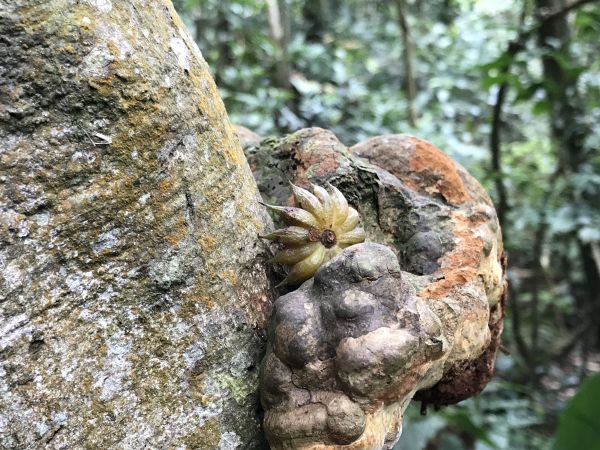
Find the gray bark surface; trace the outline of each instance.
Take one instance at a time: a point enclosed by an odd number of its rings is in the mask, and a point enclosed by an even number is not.
[[[270,302],[267,279],[256,237],[271,220],[258,208],[256,186],[204,61],[168,1],[53,0],[47,1],[0,1],[0,348],[0,448],[144,448],[249,449],[262,447],[257,405],[258,364],[265,344],[255,329],[263,329]]]

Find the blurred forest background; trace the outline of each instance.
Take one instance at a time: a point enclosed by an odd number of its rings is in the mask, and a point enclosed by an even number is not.
[[[510,299],[503,338],[507,350],[497,358],[498,375],[479,397],[420,417],[418,405],[410,408],[398,450],[545,449],[591,450],[600,448],[600,377],[592,375],[600,371],[600,149],[600,1],[526,0],[305,0],[182,0],[174,1],[212,70],[232,121],[265,136],[315,125],[332,130],[347,146],[371,136],[389,133],[409,133],[430,141],[458,160],[485,185],[496,203],[509,256]]]

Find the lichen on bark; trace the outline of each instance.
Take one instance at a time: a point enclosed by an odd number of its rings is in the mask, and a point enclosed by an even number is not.
[[[269,303],[268,282],[256,238],[270,221],[257,202],[257,189],[207,67],[169,1],[54,0],[49,2],[17,0],[0,4],[0,334],[0,438],[3,448],[157,448],[196,447],[206,434],[220,449],[260,448],[262,440],[256,409],[257,364],[264,344],[256,329],[263,328]]]

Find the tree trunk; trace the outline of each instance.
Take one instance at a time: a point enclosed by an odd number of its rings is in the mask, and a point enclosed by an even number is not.
[[[285,24],[284,13],[281,0],[267,0],[268,12],[269,31],[275,48],[275,57],[274,66],[275,72],[273,81],[275,86],[286,89],[291,89],[290,76],[290,66],[288,57],[287,46],[288,35]]]
[[[10,1],[0,3],[0,268],[0,440],[3,448],[144,448],[251,449],[263,447],[257,413],[257,369],[264,345],[254,328],[263,329],[269,303],[269,287],[256,238],[269,220],[259,209],[255,184],[204,61],[168,0],[114,2],[107,0]]]
[[[403,48],[402,55],[404,74],[404,89],[408,106],[408,119],[409,123],[412,127],[416,126],[417,119],[416,100],[416,85],[413,68],[412,41],[410,34],[410,30],[407,18],[406,4],[404,0],[396,0],[396,4]]]
[[[306,40],[309,42],[323,42],[323,39],[327,30],[328,23],[330,19],[329,15],[330,9],[329,0],[306,0],[302,8],[302,13],[306,35]]]
[[[543,64],[546,96],[551,106],[550,119],[552,137],[557,144],[560,172],[572,177],[591,156],[585,147],[585,140],[590,131],[581,118],[584,114],[584,107],[577,88],[577,76],[571,73],[564,67],[564,62],[571,63],[572,59],[570,48],[570,32],[567,14],[562,14],[550,20],[544,21],[538,32],[539,45],[544,51]],[[581,259],[582,267],[586,280],[588,305],[597,309],[600,304],[598,293],[600,289],[600,268],[593,257],[594,251],[591,243],[584,242],[575,235]],[[560,10],[565,7],[563,0],[536,0],[537,15],[543,18],[547,14]],[[596,198],[580,198],[579,194],[574,194],[572,200],[574,204],[586,203],[595,206]]]

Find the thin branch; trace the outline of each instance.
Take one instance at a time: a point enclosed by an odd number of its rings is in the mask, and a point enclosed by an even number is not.
[[[575,9],[577,9],[587,4],[598,2],[598,0],[577,0],[558,9],[554,11],[539,11],[538,17],[540,20],[537,26],[533,27],[527,32],[529,33],[527,37],[537,30],[541,26],[548,22],[565,15],[566,14]]]

